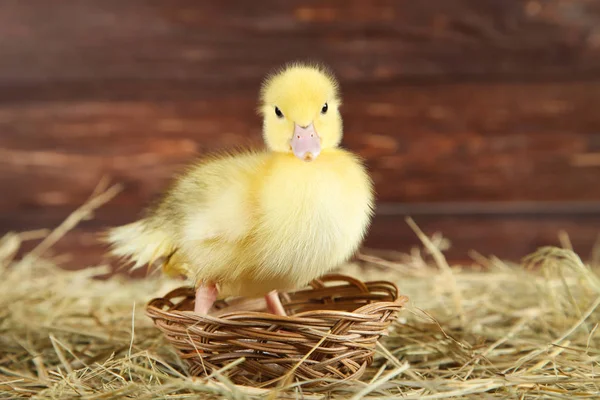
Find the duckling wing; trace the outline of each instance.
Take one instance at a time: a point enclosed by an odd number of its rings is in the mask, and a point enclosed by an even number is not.
[[[236,244],[248,237],[255,223],[255,196],[257,181],[261,174],[265,161],[265,153],[242,153],[204,160],[190,168],[177,179],[156,208],[151,211],[151,220],[156,229],[163,231],[172,239],[175,251],[166,269],[175,269],[187,275],[191,272],[195,274],[200,267],[206,272],[214,266],[225,263]]]

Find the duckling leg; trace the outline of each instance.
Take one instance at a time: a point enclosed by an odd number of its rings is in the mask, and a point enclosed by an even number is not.
[[[278,295],[277,291],[270,291],[265,297],[268,311],[276,315],[285,316],[287,315]]]
[[[210,283],[206,284],[203,283],[196,291],[195,298],[195,305],[194,310],[197,314],[206,315],[213,305],[216,300],[218,292],[215,284]]]

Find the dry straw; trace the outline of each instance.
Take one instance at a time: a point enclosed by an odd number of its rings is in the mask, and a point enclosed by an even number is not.
[[[236,359],[205,378],[190,378],[186,364],[145,313],[145,305],[152,299],[181,286],[181,282],[154,276],[141,280],[129,280],[119,276],[106,280],[94,279],[110,270],[104,265],[71,272],[59,268],[51,246],[80,219],[91,217],[93,209],[109,198],[114,192],[98,191],[90,202],[72,215],[64,225],[54,232],[9,233],[0,240],[0,398],[86,399],[134,398],[139,399],[354,398],[425,399],[470,398],[560,399],[597,398],[600,391],[600,281],[597,265],[584,263],[570,248],[544,247],[518,265],[473,253],[474,265],[464,268],[447,264],[442,253],[449,243],[439,235],[429,237],[416,230],[425,245],[406,254],[387,253],[385,259],[366,254],[360,255],[359,262],[342,267],[341,272],[364,281],[392,281],[411,302],[389,329],[389,335],[380,340],[372,363],[360,380],[352,380],[328,393],[310,393],[308,381],[294,380],[283,382],[273,389],[237,385],[228,377],[244,359]],[[42,243],[33,253],[18,260],[15,255],[23,242],[41,239]]]

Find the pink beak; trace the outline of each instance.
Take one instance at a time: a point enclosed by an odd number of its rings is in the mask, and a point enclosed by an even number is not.
[[[321,147],[320,138],[315,129],[313,123],[305,127],[302,127],[297,124],[294,124],[294,134],[290,143],[294,155],[300,159],[306,161],[312,161],[321,153]]]

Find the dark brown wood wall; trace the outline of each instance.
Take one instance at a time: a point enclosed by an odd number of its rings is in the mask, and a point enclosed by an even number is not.
[[[600,1],[588,0],[411,0],[259,1],[231,0],[209,1],[101,0],[46,1],[1,0],[0,11],[0,232],[53,226],[84,201],[104,174],[125,185],[125,191],[64,240],[59,250],[75,252],[78,262],[97,262],[101,256],[91,234],[104,227],[133,220],[144,205],[164,187],[172,173],[195,156],[221,148],[260,141],[260,122],[255,113],[257,91],[264,74],[282,63],[297,59],[314,59],[328,63],[339,75],[344,95],[345,145],[365,157],[374,177],[381,206],[367,242],[368,246],[405,251],[418,242],[403,220],[410,213],[428,234],[439,230],[454,242],[451,258],[463,261],[470,249],[518,259],[539,245],[556,244],[558,230],[566,229],[578,251],[589,252],[600,229]]]

